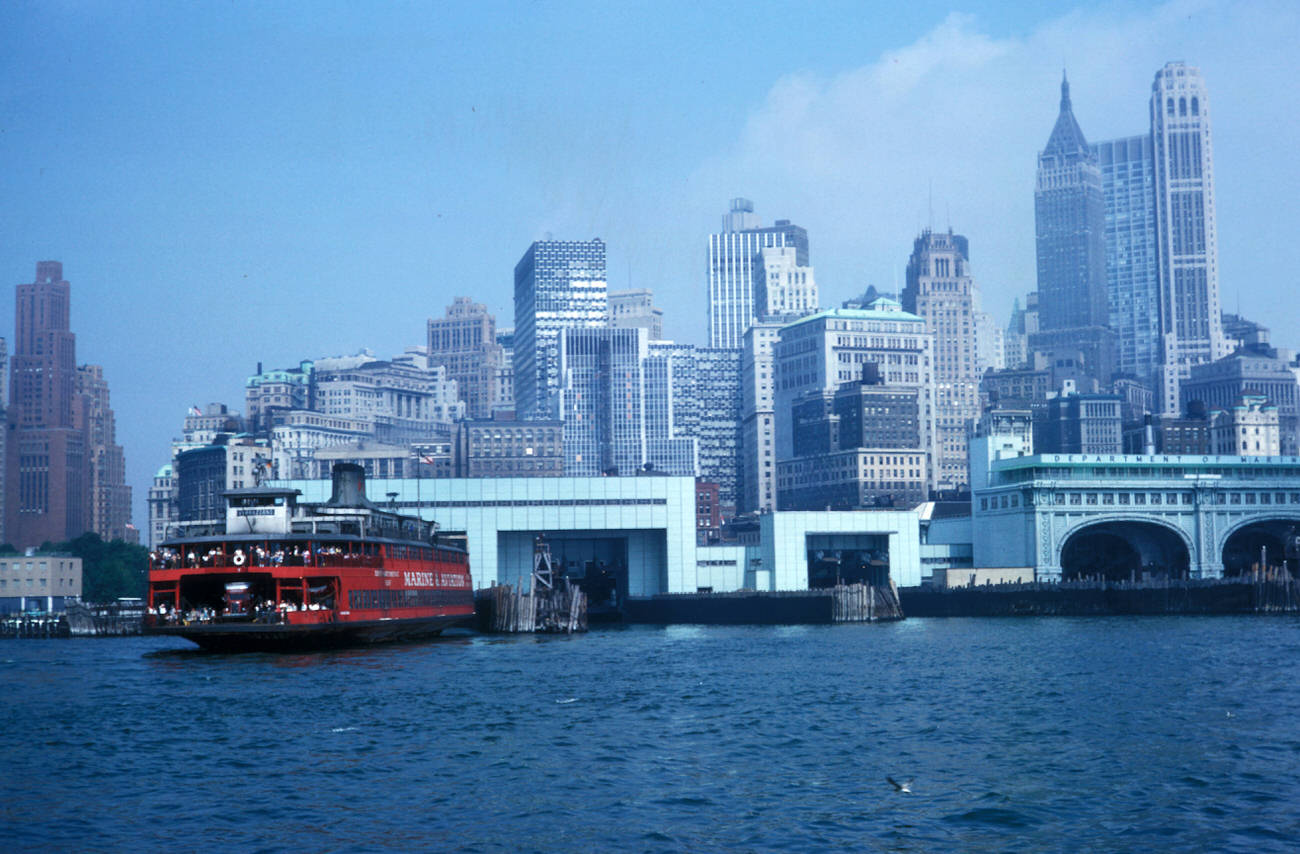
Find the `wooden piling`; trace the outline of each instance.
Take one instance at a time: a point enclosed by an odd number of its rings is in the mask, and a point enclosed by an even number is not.
[[[871,622],[902,619],[903,615],[895,589],[865,584],[839,585],[831,589],[832,599],[832,622]]]
[[[499,585],[480,592],[476,598],[478,609],[488,612],[480,623],[486,630],[497,633],[570,633],[587,631],[587,601],[583,591],[566,580],[549,590],[544,589],[528,592],[518,591],[511,585]]]

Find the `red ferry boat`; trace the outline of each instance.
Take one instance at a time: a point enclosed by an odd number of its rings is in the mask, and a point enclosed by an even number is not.
[[[334,468],[331,500],[320,504],[298,504],[298,490],[262,487],[226,491],[226,520],[222,523],[180,523],[178,536],[167,538],[152,555],[145,633],[181,636],[209,650],[293,650],[412,640],[437,635],[449,626],[470,621],[475,611],[467,551],[438,541],[434,524],[386,510],[366,499],[362,466],[338,463]]]

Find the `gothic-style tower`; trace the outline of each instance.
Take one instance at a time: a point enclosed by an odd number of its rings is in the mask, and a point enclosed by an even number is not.
[[[1115,364],[1115,334],[1109,329],[1105,245],[1105,217],[1101,171],[1072,111],[1068,81],[1062,76],[1060,112],[1045,149],[1039,155],[1035,194],[1035,207],[1039,332],[1031,338],[1030,349],[1060,357],[1081,357],[1085,373],[1104,386],[1110,383]]]

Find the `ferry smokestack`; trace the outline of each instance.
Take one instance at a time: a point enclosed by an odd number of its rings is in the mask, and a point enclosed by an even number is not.
[[[369,506],[370,502],[365,497],[365,470],[363,466],[353,463],[336,463],[332,470],[332,495],[327,503],[332,506],[355,507]]]
[[[1147,414],[1145,417],[1143,436],[1144,454],[1150,456],[1155,454],[1155,447],[1154,432],[1151,415]]]

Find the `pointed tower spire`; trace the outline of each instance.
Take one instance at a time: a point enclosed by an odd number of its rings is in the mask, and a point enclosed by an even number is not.
[[[1061,88],[1060,113],[1042,155],[1056,157],[1089,156],[1089,147],[1072,111],[1068,80],[1063,69]]]

